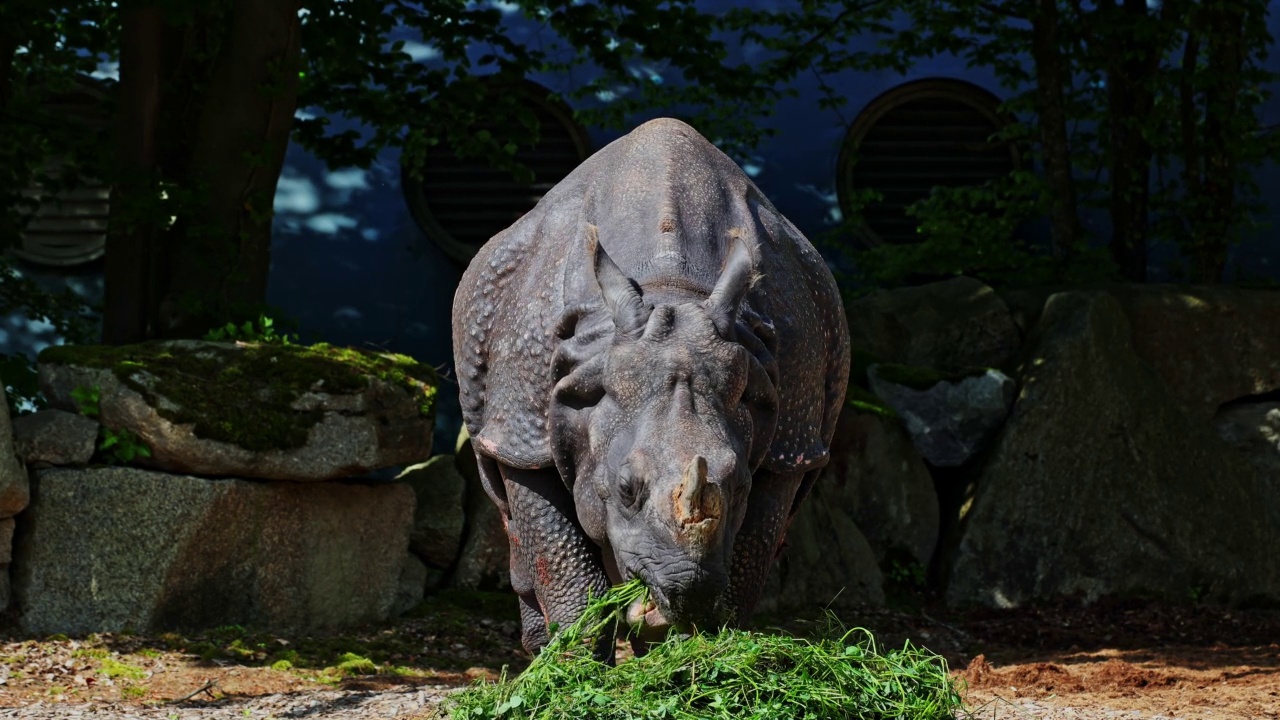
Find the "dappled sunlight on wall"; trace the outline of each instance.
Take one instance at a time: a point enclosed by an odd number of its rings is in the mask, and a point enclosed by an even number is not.
[[[81,266],[60,270],[53,270],[46,268],[33,268],[21,262],[15,262],[15,268],[25,276],[33,279],[45,289],[57,293],[67,288],[94,305],[101,303],[103,288],[101,260]],[[0,354],[25,352],[33,356],[48,346],[62,343],[62,339],[55,331],[53,325],[42,320],[29,318],[21,312],[0,316]],[[95,336],[100,332],[99,325],[92,328]]]
[[[321,341],[403,353],[438,367],[452,365],[449,337],[452,295],[462,270],[425,239],[410,218],[400,189],[398,153],[385,151],[369,169],[330,170],[298,146],[290,146],[277,194],[273,236],[272,262],[267,301],[285,317],[297,320],[303,341]],[[456,392],[447,386],[441,388],[436,442],[451,444],[459,423]]]

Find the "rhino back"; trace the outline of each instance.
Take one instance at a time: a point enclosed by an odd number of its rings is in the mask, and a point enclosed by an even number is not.
[[[794,225],[761,196],[753,212],[764,259],[763,277],[748,296],[747,303],[760,315],[772,321],[777,337],[776,355],[779,366],[779,415],[777,427],[764,465],[776,472],[814,469],[825,465],[848,384],[850,353],[848,328],[839,290],[825,260]]]
[[[547,194],[533,211],[493,238],[472,261],[455,296],[454,347],[464,416],[472,436],[486,453],[520,468],[548,467],[552,464],[547,417],[553,378],[550,360],[558,342],[554,330],[566,307],[602,305],[588,263],[586,227],[596,226],[600,243],[625,274],[657,297],[668,286],[709,292],[717,280],[733,235],[755,246],[760,277],[745,303],[774,326],[779,377],[780,418],[764,464],[775,472],[824,464],[848,376],[848,335],[838,291],[823,259],[801,233],[774,208],[738,166],[689,126],[675,119],[649,121],[593,155]]]
[[[530,469],[552,465],[546,422],[552,384],[550,363],[555,347],[554,328],[564,310],[563,277],[567,250],[581,242],[582,178],[586,163],[551,190],[531,212],[487,242],[469,264],[455,293],[452,331],[455,363],[463,417],[474,444],[493,457],[515,467]]]

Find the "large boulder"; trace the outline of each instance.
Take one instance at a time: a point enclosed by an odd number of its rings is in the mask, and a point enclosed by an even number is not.
[[[107,428],[134,432],[152,453],[136,463],[171,472],[264,479],[325,480],[361,476],[377,469],[423,461],[431,455],[436,375],[431,368],[404,356],[320,345],[244,344],[195,341],[168,341],[126,346],[59,346],[46,349],[39,356],[40,385],[51,406],[66,410],[78,409],[72,393],[78,387],[99,388],[99,419]]]
[[[1208,423],[1222,404],[1245,397],[1280,390],[1280,291],[1217,287],[1125,286],[1111,290],[1127,314],[1131,326],[1135,352],[1155,370],[1175,397],[1187,406],[1195,418]]]
[[[15,453],[12,428],[3,383],[0,381],[0,518],[12,517],[25,508],[29,500],[29,483],[26,469]]]
[[[909,437],[898,421],[879,413],[859,412],[847,406],[839,419],[832,443],[830,463],[816,483],[813,497],[807,503],[819,498],[826,511],[847,514],[865,538],[879,566],[884,568],[893,562],[911,561],[923,568],[929,567],[938,539],[940,521],[939,503],[931,475]]]
[[[1218,434],[1256,469],[1266,495],[1259,499],[1262,506],[1271,510],[1273,523],[1280,528],[1280,400],[1260,400],[1248,402],[1230,403],[1222,407],[1214,419],[1213,425]]]
[[[978,482],[951,570],[945,599],[953,605],[1015,606],[1065,595],[1091,599],[1110,594],[1134,594],[1184,600],[1193,593],[1220,600],[1280,599],[1280,565],[1274,560],[1280,529],[1270,524],[1258,498],[1265,496],[1255,473],[1207,424],[1188,414],[1162,379],[1137,355],[1125,311],[1113,295],[1101,292],[1066,292],[1050,297],[1029,342],[1031,363],[1023,370],[1021,394]]]
[[[0,520],[0,566],[6,566],[12,561],[12,546],[16,523],[15,518],[5,518]]]
[[[201,628],[235,624],[269,627],[279,632],[341,627],[386,619],[395,607],[407,550],[413,507],[413,492],[403,484],[360,485],[345,483],[265,483],[231,479],[212,480],[125,467],[82,469],[52,468],[35,472],[32,505],[19,519],[14,556],[14,593],[22,629],[34,634]]]
[[[410,540],[410,550],[429,567],[443,570],[451,567],[459,555],[466,518],[464,505],[467,482],[457,468],[454,455],[437,455],[424,462],[405,469],[397,479],[405,482],[413,489],[416,499],[416,510]]]
[[[980,370],[961,377],[933,377],[920,384],[892,374],[895,369],[911,369],[906,366],[872,364],[868,371],[869,388],[901,418],[922,457],[936,467],[959,467],[984,447],[1001,426],[1013,404],[1016,392],[1016,382],[996,369]]]
[[[1021,347],[1021,334],[1003,300],[988,286],[973,278],[959,277],[921,286],[879,291],[848,303],[847,312],[852,346],[858,351],[871,354],[884,362],[926,367],[949,372],[975,367],[1004,368],[1012,362]]]
[[[0,611],[7,609],[10,601],[11,592],[10,573],[10,564],[12,557],[12,544],[15,527],[15,518],[0,519]]]
[[[429,570],[420,558],[412,553],[408,553],[405,558],[401,571],[400,580],[392,610],[392,615],[399,616],[413,609],[423,602],[428,581]]]
[[[68,465],[81,465],[89,462],[95,452],[100,425],[97,421],[79,414],[56,409],[47,409],[16,418],[13,422],[14,441],[18,456],[29,465],[43,464],[63,466]]]
[[[10,576],[9,565],[11,553],[14,524],[12,517],[25,508],[29,500],[29,486],[27,470],[15,453],[13,434],[3,382],[0,382],[0,611],[6,610],[10,602]]]
[[[466,480],[467,487],[465,495],[466,525],[462,547],[450,581],[453,587],[470,590],[505,590],[510,588],[510,546],[500,512],[487,495],[482,487],[470,438],[464,425],[458,437],[455,459],[457,468]]]
[[[815,611],[827,607],[845,607],[855,605],[883,606],[885,599],[883,578],[874,551],[847,511],[831,505],[830,495],[840,495],[840,489],[827,486],[819,479],[807,500],[801,505],[787,533],[785,549],[772,567],[755,611],[765,614]]]
[[[841,414],[832,443],[831,460],[800,507],[788,531],[785,548],[770,573],[756,611],[763,613],[811,612],[827,606],[884,605],[885,599],[883,568],[905,561],[926,568],[936,545],[940,514],[930,475],[896,418],[888,411],[869,403],[850,401]]]

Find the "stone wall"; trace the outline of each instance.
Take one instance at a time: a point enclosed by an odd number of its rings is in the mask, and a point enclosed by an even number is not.
[[[1077,291],[1020,291],[1000,295],[975,280],[960,278],[924,287],[877,293],[849,307],[852,334],[870,378],[860,377],[898,417],[929,466],[941,501],[942,540],[930,564],[951,605],[1010,606],[1065,597],[1091,600],[1106,595],[1139,595],[1173,600],[1280,601],[1280,564],[1273,559],[1280,537],[1280,292],[1260,290],[1123,286]],[[973,421],[980,393],[957,391],[964,383],[979,383],[982,371],[991,385],[1017,383],[1006,409],[989,402],[987,427]],[[943,456],[933,451],[941,439],[963,439],[972,452]]]
[[[1280,292],[1148,286],[998,293],[973,279],[872,294],[847,307],[855,358],[848,398],[832,448],[831,463],[792,523],[787,548],[769,579],[760,611],[790,612],[844,604],[881,604],[896,592],[934,585],[950,604],[1003,607],[1056,599],[1128,595],[1230,602],[1280,602],[1280,417]],[[280,403],[309,414],[310,429],[294,447],[229,448],[166,416],[173,399],[148,390],[159,385],[109,366],[74,369],[61,361],[40,367],[54,409],[13,419],[0,411],[0,605],[14,597],[18,620],[32,632],[73,632],[230,624],[297,628],[330,627],[383,619],[412,606],[432,588],[506,589],[508,546],[500,517],[480,486],[466,433],[451,453],[429,457],[430,417],[422,412],[421,385],[400,385],[365,367],[363,390],[243,391],[240,397]],[[104,424],[167,450],[123,467],[110,466],[100,446]],[[103,390],[96,416],[86,417],[70,393],[88,381]],[[341,417],[348,443],[334,445],[326,413]],[[413,463],[393,479],[371,480],[368,473]],[[344,450],[359,436],[360,452]]]

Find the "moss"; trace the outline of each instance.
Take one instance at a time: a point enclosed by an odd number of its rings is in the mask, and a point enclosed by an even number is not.
[[[165,632],[158,636],[157,640],[168,650],[178,650],[182,648],[187,644],[185,639],[180,634],[173,632]]]
[[[291,667],[301,664],[299,654],[296,650],[290,649],[285,649],[272,654],[266,661],[273,666],[280,664],[285,664]]]
[[[246,637],[248,631],[243,626],[236,624],[232,624],[215,628],[210,633],[215,639],[227,642]]]
[[[121,382],[143,395],[162,417],[177,424],[192,424],[196,437],[230,443],[251,451],[295,448],[304,445],[312,427],[321,420],[323,412],[296,410],[289,406],[307,391],[321,391],[334,394],[357,393],[368,387],[371,376],[387,382],[418,399],[420,415],[427,418],[433,417],[438,378],[433,368],[404,355],[335,347],[323,343],[310,346],[271,344],[235,345],[204,343],[194,348],[181,348],[161,341],[122,346],[53,346],[40,353],[39,362],[111,369]],[[157,396],[166,397],[171,403],[157,403]]]
[[[110,657],[102,659],[100,670],[110,678],[121,678],[135,680],[140,680],[145,678],[147,674],[143,668],[118,661]]]
[[[349,652],[343,654],[339,659],[335,669],[345,675],[375,674],[377,671],[377,666],[371,659]]]
[[[211,661],[219,657],[223,654],[221,650],[216,644],[205,641],[197,641],[185,645],[185,652],[196,656],[205,661]]]
[[[895,419],[899,416],[890,408],[877,396],[857,384],[849,384],[846,399],[846,405],[860,412],[876,414],[886,418]]]
[[[261,660],[266,658],[266,648],[265,643],[259,642],[255,643],[244,639],[235,639],[223,649],[226,655],[243,661],[248,660]]]
[[[885,363],[877,366],[877,374],[879,378],[887,382],[918,390],[926,390],[941,382],[956,382],[965,378],[984,375],[989,371],[985,368],[967,368],[957,372],[945,373],[929,368],[890,363]]]

